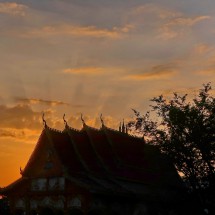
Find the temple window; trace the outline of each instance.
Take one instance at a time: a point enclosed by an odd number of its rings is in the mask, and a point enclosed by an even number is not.
[[[15,204],[15,207],[18,208],[25,208],[25,203],[24,199],[18,199]]]
[[[38,205],[37,201],[33,200],[31,200],[30,203],[30,207],[31,209],[35,209],[39,206]]]
[[[72,199],[68,202],[68,207],[70,207],[73,208],[71,207],[81,208],[82,204],[80,199],[77,197],[76,197]]]
[[[34,191],[44,191],[46,190],[47,180],[46,178],[40,178],[38,179],[33,179],[31,185],[31,189]]]
[[[62,208],[63,210],[64,206],[64,201],[61,199],[57,200],[59,201],[55,201],[55,208]]]
[[[53,178],[50,178],[49,180],[49,184],[48,189],[51,190],[64,190],[65,186],[65,178],[61,177],[57,177]]]

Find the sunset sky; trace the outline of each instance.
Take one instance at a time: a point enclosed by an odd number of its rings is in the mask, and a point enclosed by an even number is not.
[[[99,114],[103,114],[106,126],[117,128],[119,121],[123,119],[128,120],[133,116],[131,108],[139,109],[143,113],[149,109],[150,99],[161,94],[168,96],[174,92],[195,94],[203,83],[212,82],[212,87],[215,87],[215,0],[85,0],[34,0],[4,1],[0,0],[0,160],[0,187],[5,186],[20,177],[19,172],[19,167],[24,167],[35,145],[43,127],[41,116],[44,111],[48,126],[59,129],[63,129],[63,116],[65,112],[68,123],[71,127],[80,128],[81,124],[80,116],[82,112],[87,124],[96,127],[100,127]]]

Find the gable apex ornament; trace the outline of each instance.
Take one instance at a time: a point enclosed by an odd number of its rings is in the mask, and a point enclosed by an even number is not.
[[[23,175],[23,171],[21,167],[20,168],[20,174]]]
[[[83,126],[86,125],[86,124],[83,118],[83,114],[81,112],[81,120],[83,124]]]
[[[43,111],[42,116],[43,124],[46,129],[47,125],[45,118],[45,113]]]

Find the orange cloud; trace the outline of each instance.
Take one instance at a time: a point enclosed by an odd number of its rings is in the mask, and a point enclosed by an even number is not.
[[[10,107],[4,105],[0,105],[0,138],[12,139],[17,141],[28,142],[32,143],[37,139],[39,134],[41,131],[43,126],[42,117],[42,113],[37,111],[32,110],[30,106],[26,104],[22,105],[21,104]],[[63,126],[63,118],[59,119],[58,117],[53,116],[53,110],[45,110],[45,119],[47,122],[48,126],[56,128],[60,125],[62,128]]]
[[[141,73],[129,75],[124,78],[124,79],[137,80],[139,81],[144,80],[162,79],[167,79],[173,76],[176,72],[171,66],[167,65],[160,65],[153,67],[150,72]]]
[[[199,75],[206,76],[204,75],[211,76],[215,76],[215,68],[211,68],[209,69],[201,70],[196,73]]]
[[[204,20],[210,19],[210,16],[200,16],[192,18],[188,17],[184,17],[183,16],[179,17],[176,17],[167,22],[160,27],[160,33],[159,38],[168,39],[172,39],[185,34],[187,32],[186,28],[189,27],[190,27]]]
[[[0,131],[0,138],[5,140],[8,139],[19,141],[27,143],[34,144],[36,143],[40,133],[41,133],[41,129],[25,129],[7,128],[1,128]]]
[[[133,9],[132,14],[137,15],[143,15],[147,13],[148,14],[152,14],[157,16],[162,19],[172,18],[181,15],[181,13],[171,10],[165,8],[155,4],[149,3],[150,4],[145,4],[137,7]]]
[[[177,37],[185,35],[191,27],[202,21],[210,19],[211,17],[206,15],[191,17],[186,15],[179,11],[172,10],[168,8],[166,8],[158,4],[149,3],[149,4],[140,5],[140,6],[134,8],[130,14],[132,21],[132,23],[137,23],[136,28],[140,24],[145,24],[146,26],[154,28],[159,31],[158,34],[158,38],[166,39],[170,39],[177,38]]]
[[[89,74],[87,75],[96,74],[100,74],[105,71],[104,70],[104,69],[100,67],[81,67],[79,68],[68,68],[63,70],[63,73],[76,74]]]
[[[3,2],[5,3],[0,3],[0,13],[12,15],[19,16],[25,16],[26,12],[26,10],[28,7],[22,4],[18,4],[14,2]]]
[[[131,25],[127,25],[122,27],[113,27],[112,29],[100,28],[99,28],[95,26],[80,26],[70,25],[62,24],[64,25],[52,26],[46,26],[42,28],[38,29],[35,29],[22,35],[25,37],[39,37],[52,36],[59,35],[78,36],[87,37],[104,38],[108,38],[115,39],[121,37],[123,33],[124,34],[128,32],[129,32],[132,27]]]
[[[150,72],[142,74],[139,74],[127,76],[128,79],[139,80],[147,80],[160,79],[164,79],[168,78],[174,74],[172,71],[160,71],[158,72]]]
[[[206,44],[198,44],[194,47],[194,51],[193,49],[194,54],[199,54],[200,55],[205,54],[211,51],[214,51],[214,47],[212,47]]]
[[[61,101],[47,100],[32,98],[20,98],[16,97],[15,99],[16,101],[25,103],[30,104],[42,104],[54,106],[61,105],[69,105],[69,103],[66,103]]]
[[[208,19],[210,19],[210,16],[198,16],[193,18],[185,17],[178,17],[174,19],[173,19],[169,22],[165,25],[168,26],[192,26],[196,24],[201,21]]]
[[[19,129],[28,128],[33,128],[33,129],[42,127],[41,126],[41,123],[38,122],[41,120],[41,114],[42,113],[33,111],[28,105],[18,105],[11,107],[6,106],[4,105],[0,105],[0,127],[5,128],[15,128]]]
[[[11,107],[6,106],[4,105],[0,105],[0,137],[2,142],[3,138],[6,142],[10,140],[15,141],[30,143],[35,143],[41,130],[43,125],[42,124],[41,113],[39,112],[34,111],[27,105],[18,105]]]
[[[106,67],[88,66],[79,66],[81,67],[69,68],[64,69],[60,72],[67,74],[80,75],[101,75],[112,76],[114,74],[123,74],[125,70],[124,68],[118,67]]]

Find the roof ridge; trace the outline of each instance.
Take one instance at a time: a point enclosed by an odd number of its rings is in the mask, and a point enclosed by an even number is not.
[[[144,138],[136,136],[126,133],[121,132],[115,129],[105,126],[104,127],[109,130],[117,133],[124,136],[137,139],[141,140]],[[103,127],[100,128],[103,129]]]
[[[66,126],[68,127],[63,130],[65,131],[67,129],[72,130],[77,132],[81,132],[81,130],[74,128],[68,125]]]
[[[64,130],[60,130],[53,128],[52,128],[48,126],[46,126],[46,129],[50,129],[48,130],[56,132],[59,133],[61,133],[62,135],[63,131]]]
[[[102,129],[100,128],[96,128],[85,124],[85,127],[89,128],[96,131],[100,131]]]

